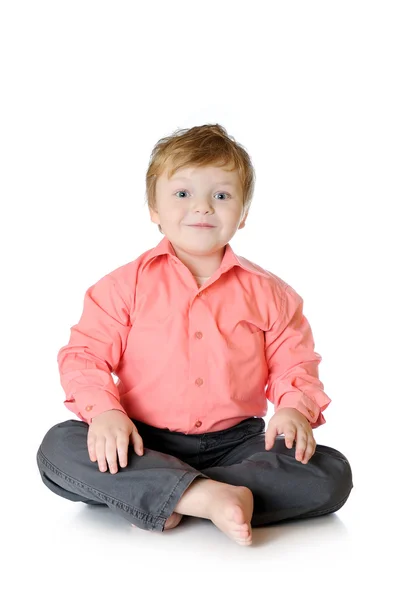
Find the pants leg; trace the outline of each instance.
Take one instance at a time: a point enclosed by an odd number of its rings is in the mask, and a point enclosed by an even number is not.
[[[278,522],[319,516],[334,512],[341,508],[346,501],[353,487],[351,467],[346,457],[339,451],[325,445],[317,445],[315,453],[305,466],[295,459],[295,447],[288,449],[282,436],[278,436],[271,450],[265,450],[265,423],[263,419],[251,419],[245,435],[246,440],[225,454],[215,465],[200,470],[212,479],[234,485],[243,485],[252,490],[254,501],[254,507],[251,525],[256,527]]]
[[[144,456],[138,456],[130,444],[128,448],[128,465],[122,469],[118,464],[118,472],[114,474],[99,471],[98,463],[90,461],[87,445],[88,426],[85,422],[71,419],[53,426],[45,435],[36,455],[37,463],[43,482],[51,491],[71,501],[81,501],[91,504],[104,504],[116,513],[142,529],[163,531],[166,520],[172,513],[181,496],[196,477],[208,477],[194,468],[173,456],[147,447],[145,432],[138,428],[144,442]]]

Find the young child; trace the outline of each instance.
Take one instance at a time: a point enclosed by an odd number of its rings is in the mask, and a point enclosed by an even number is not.
[[[255,173],[248,153],[218,123],[181,130],[155,144],[145,178],[150,217],[164,236],[158,245],[100,279],[86,291],[80,322],[72,327],[69,343],[60,349],[58,359],[61,383],[66,395],[64,405],[79,418],[57,423],[46,433],[36,455],[43,483],[53,492],[69,500],[106,506],[141,529],[163,531],[177,526],[184,514],[208,519],[239,545],[252,544],[252,528],[287,520],[314,517],[337,511],[346,501],[353,487],[350,463],[342,453],[328,446],[316,445],[312,430],[326,422],[323,413],[330,401],[318,376],[319,354],[315,352],[311,328],[303,312],[303,300],[291,286],[257,264],[234,253],[228,241],[245,225],[254,191]],[[274,404],[274,413],[265,432],[267,400]]]

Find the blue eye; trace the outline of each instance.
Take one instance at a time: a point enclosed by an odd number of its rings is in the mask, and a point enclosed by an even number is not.
[[[175,193],[175,195],[180,194],[188,193],[187,190],[180,190]],[[226,196],[230,196],[229,194],[222,192],[215,194],[217,195],[221,195],[219,194]],[[181,198],[181,196],[178,196],[176,197]]]

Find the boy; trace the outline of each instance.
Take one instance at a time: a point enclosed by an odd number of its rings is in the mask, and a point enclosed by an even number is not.
[[[235,255],[228,241],[245,225],[254,191],[255,173],[248,153],[219,125],[206,125],[178,131],[156,143],[145,178],[150,217],[165,237],[157,246],[99,280],[87,290],[80,322],[71,328],[70,342],[59,351],[58,360],[66,407],[80,418],[57,424],[46,433],[36,457],[43,482],[54,492],[73,501],[106,505],[143,529],[163,531],[177,526],[184,514],[209,519],[222,531],[241,546],[252,544],[252,526],[321,515],[338,510],[345,503],[353,486],[351,469],[346,457],[332,447],[316,446],[312,430],[326,422],[322,414],[330,402],[317,375],[321,356],[315,352],[311,329],[302,312],[303,300],[285,281],[248,260]],[[268,399],[276,410],[264,433]]]

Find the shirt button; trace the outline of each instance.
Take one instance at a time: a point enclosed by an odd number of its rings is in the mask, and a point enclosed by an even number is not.
[[[89,405],[85,407],[85,409],[86,411],[90,411],[93,407],[92,405]]]
[[[199,419],[195,424],[196,427],[200,427],[202,424],[202,423]]]
[[[203,383],[203,379],[201,378],[197,378],[195,382],[197,386],[201,386]]]
[[[313,419],[314,416],[314,412],[312,410],[308,410],[309,414]]]
[[[203,335],[202,332],[199,331],[195,333],[196,338],[201,339]]]

